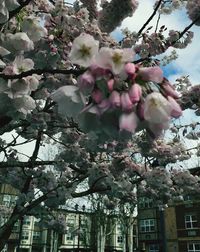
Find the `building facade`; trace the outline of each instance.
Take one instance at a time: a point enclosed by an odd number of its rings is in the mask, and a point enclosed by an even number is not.
[[[138,233],[139,251],[154,252],[200,252],[200,201],[196,200],[192,200],[188,198],[183,202],[179,202],[171,204],[165,209],[154,207],[152,201],[146,198],[141,198],[140,204],[138,206]]]
[[[103,251],[128,251],[132,252],[136,247],[136,224],[135,219],[128,227],[124,233],[125,228],[122,224],[117,215],[103,216],[104,217],[99,219],[98,213],[92,212],[85,211],[84,207],[80,209],[76,206],[74,210],[60,209],[55,214],[61,214],[64,219],[66,227],[64,233],[59,233],[51,229],[44,228],[40,225],[39,220],[32,216],[25,216],[16,222],[13,229],[6,246],[2,252],[71,252],[80,251],[84,252],[89,251],[93,252],[100,251],[99,246],[104,246]],[[4,224],[10,214],[6,210],[11,211],[15,205],[18,197],[17,196],[18,192],[6,184],[0,187],[0,206],[2,210],[0,214],[0,229]],[[106,227],[106,231],[99,235],[99,227]],[[105,244],[98,242],[105,237]]]

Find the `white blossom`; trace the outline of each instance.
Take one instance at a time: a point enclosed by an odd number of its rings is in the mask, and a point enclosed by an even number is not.
[[[39,20],[35,18],[32,18],[28,17],[23,20],[21,27],[23,32],[27,33],[28,37],[34,42],[38,41],[43,37],[47,36],[47,29],[41,25]]]
[[[14,98],[14,104],[17,110],[22,113],[26,115],[31,112],[31,110],[35,109],[36,106],[35,101],[33,98],[28,95],[22,95],[24,96],[19,96],[16,98]]]
[[[153,92],[146,97],[144,104],[144,118],[151,123],[162,124],[169,121],[171,114],[172,108],[168,100],[158,92]]]
[[[99,45],[99,41],[95,40],[91,35],[84,33],[81,34],[81,35],[76,38],[73,42],[71,51],[69,55],[70,59],[71,59],[72,63],[80,65],[84,67],[88,67],[91,63],[98,51]]]
[[[33,69],[34,65],[34,63],[31,59],[27,58],[23,59],[25,58],[21,55],[19,56],[17,56],[14,61],[13,64],[14,70],[15,68],[15,73],[18,74],[22,72],[23,72]]]
[[[99,52],[99,53],[96,58],[96,63],[103,68],[110,69],[115,74],[119,74],[124,68],[125,63],[133,61],[134,57],[135,54],[133,50],[129,48],[121,49],[114,49],[103,47],[102,47]]]
[[[4,45],[6,46],[8,42],[9,49],[10,51],[10,48],[16,51],[29,51],[34,49],[34,45],[32,40],[28,37],[26,33],[22,32],[17,32],[19,33],[11,34],[7,34],[5,38]]]

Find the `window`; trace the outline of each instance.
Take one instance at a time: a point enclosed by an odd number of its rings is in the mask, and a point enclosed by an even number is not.
[[[21,239],[24,240],[28,240],[29,238],[29,232],[27,231],[23,231],[22,234]]]
[[[5,195],[3,196],[3,200],[2,204],[5,206],[9,207],[11,199],[11,196],[9,195]]]
[[[146,219],[144,220],[140,220],[140,232],[151,232],[155,231],[155,220],[153,219]]]
[[[122,243],[123,241],[123,237],[121,236],[117,236],[117,241],[118,243]]]
[[[23,225],[30,225],[31,219],[31,217],[29,216],[27,216],[24,218]]]
[[[14,207],[18,198],[17,196],[12,196],[11,199],[10,204],[13,208]]]
[[[33,240],[37,240],[40,239],[40,232],[36,231],[34,231],[33,234]]]
[[[75,223],[75,219],[73,218],[68,218],[67,221],[67,226],[71,227],[74,226]]]
[[[185,227],[186,229],[190,229],[197,228],[197,218],[196,214],[189,214],[185,215]]]
[[[191,252],[200,252],[200,243],[188,243],[187,248],[189,249],[186,251]]]
[[[151,208],[152,206],[152,200],[148,198],[144,197],[140,197],[142,198],[139,198],[139,208]]]
[[[65,237],[66,241],[70,241],[73,240],[73,236],[72,233],[68,233],[70,234],[66,234],[66,239]]]
[[[159,252],[159,245],[157,244],[150,244],[149,247],[149,252]]]

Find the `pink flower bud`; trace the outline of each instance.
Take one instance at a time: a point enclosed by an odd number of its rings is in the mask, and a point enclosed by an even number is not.
[[[137,124],[138,120],[136,115],[133,111],[132,113],[126,114],[122,114],[119,119],[119,126],[120,130],[124,130],[128,131],[132,133],[134,133],[137,126]]]
[[[133,107],[133,105],[131,101],[128,93],[127,92],[123,92],[121,95],[120,99],[121,101],[122,110],[126,111],[130,111]]]
[[[119,92],[118,92],[114,90],[113,92],[112,90],[111,96],[110,94],[109,100],[112,106],[115,107],[120,107],[121,102],[120,101],[120,96]]]
[[[151,81],[155,82],[160,83],[163,81],[163,72],[161,68],[157,66],[155,67],[143,67],[139,68],[139,72],[138,73],[144,81]]]
[[[52,46],[51,48],[51,52],[56,53],[58,51],[56,47]]]
[[[180,96],[176,91],[175,89],[167,79],[164,79],[163,84],[162,82],[161,86],[163,89],[166,95],[166,96],[170,96],[176,99],[180,97]]]
[[[77,83],[80,89],[83,93],[86,93],[91,92],[94,86],[95,80],[91,73],[88,71],[86,72],[80,76],[79,80],[78,78],[78,83]]]
[[[125,66],[125,71],[128,75],[133,76],[135,73],[136,69],[134,64],[132,63],[127,63]]]
[[[100,109],[101,115],[103,113],[110,108],[111,105],[109,100],[107,99],[105,99],[101,101],[102,102],[98,104],[98,108]]]
[[[182,110],[180,106],[176,101],[175,99],[170,96],[167,97],[167,98],[170,104],[172,109],[171,114],[172,117],[177,118],[181,116],[182,114]]]
[[[142,89],[140,85],[136,83],[132,85],[129,91],[129,95],[130,99],[133,104],[139,102],[140,99],[142,94]]]
[[[90,66],[90,70],[94,77],[96,78],[104,76],[106,74],[106,70],[102,68],[95,64],[93,64]]]
[[[94,101],[98,104],[99,103],[103,100],[103,96],[102,92],[98,89],[95,89],[92,93],[92,97]]]
[[[114,79],[111,79],[107,81],[107,85],[110,92],[112,92],[114,84]]]

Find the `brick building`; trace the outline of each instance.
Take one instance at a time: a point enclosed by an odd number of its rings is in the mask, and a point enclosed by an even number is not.
[[[166,209],[155,207],[152,200],[148,198],[142,197],[139,199],[138,210],[138,235],[139,251],[154,252],[200,252],[200,200],[194,197],[186,196],[183,201],[175,202],[171,203]],[[200,175],[200,171],[198,167],[189,171],[194,175]]]

